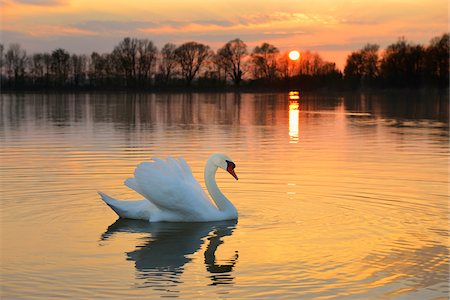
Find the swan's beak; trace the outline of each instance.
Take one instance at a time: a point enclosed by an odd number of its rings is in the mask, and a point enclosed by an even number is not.
[[[237,181],[238,179],[238,178],[234,170],[235,166],[236,165],[232,162],[227,161],[227,170],[226,168],[227,172],[229,172]]]
[[[233,169],[229,170],[227,169],[228,172],[237,180],[238,180],[238,178],[236,174]]]

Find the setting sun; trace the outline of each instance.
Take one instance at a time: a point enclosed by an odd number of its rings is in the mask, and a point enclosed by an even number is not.
[[[292,51],[290,51],[289,54],[289,58],[294,61],[298,60],[300,56],[300,53],[298,51],[294,50]]]

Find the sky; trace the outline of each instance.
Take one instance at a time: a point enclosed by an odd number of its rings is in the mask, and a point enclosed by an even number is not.
[[[0,39],[3,44],[18,43],[30,53],[41,52],[50,52],[57,48],[63,48],[72,53],[89,54],[95,51],[102,53],[110,52],[125,37],[146,38],[154,42],[160,49],[167,41],[178,45],[191,40],[204,43],[216,50],[230,40],[240,38],[248,45],[250,50],[264,42],[268,42],[279,48],[282,52],[291,50],[316,51],[326,60],[337,63],[338,67],[342,69],[348,54],[363,47],[366,43],[376,43],[383,48],[397,41],[399,37],[404,37],[409,41],[421,44],[428,44],[431,39],[449,31],[449,8],[447,0],[376,0],[371,1],[359,0],[217,0],[210,1],[186,0],[37,0],[0,0],[0,17],[1,24]]]

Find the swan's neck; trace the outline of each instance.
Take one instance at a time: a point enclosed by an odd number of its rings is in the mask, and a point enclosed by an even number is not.
[[[215,180],[215,175],[218,167],[212,160],[208,160],[206,165],[204,174],[205,178],[205,182],[207,189],[215,203],[217,207],[220,211],[232,214],[237,216],[237,211],[233,204],[231,203],[219,189]]]

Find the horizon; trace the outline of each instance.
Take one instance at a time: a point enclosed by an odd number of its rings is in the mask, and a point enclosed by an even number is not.
[[[418,44],[427,45],[431,39],[448,32],[447,1],[435,0],[427,3],[404,1],[393,3],[386,1],[374,3],[351,1],[322,1],[314,3],[308,3],[300,1],[265,1],[263,5],[254,1],[243,4],[232,1],[219,1],[212,7],[205,7],[200,0],[187,3],[172,0],[170,8],[158,3],[149,4],[139,0],[109,6],[104,0],[95,2],[63,0],[4,0],[0,2],[2,19],[1,42],[6,46],[12,43],[18,43],[30,54],[38,52],[50,52],[60,47],[71,53],[85,54],[110,52],[125,36],[150,39],[160,50],[165,43],[170,42],[179,45],[188,41],[195,41],[208,45],[215,51],[233,38],[240,38],[248,45],[249,51],[264,42],[272,44],[282,52],[287,52],[292,50],[317,52],[327,61],[336,63],[337,68],[343,70],[348,55],[369,43],[376,44],[382,49],[404,37],[407,41]]]

